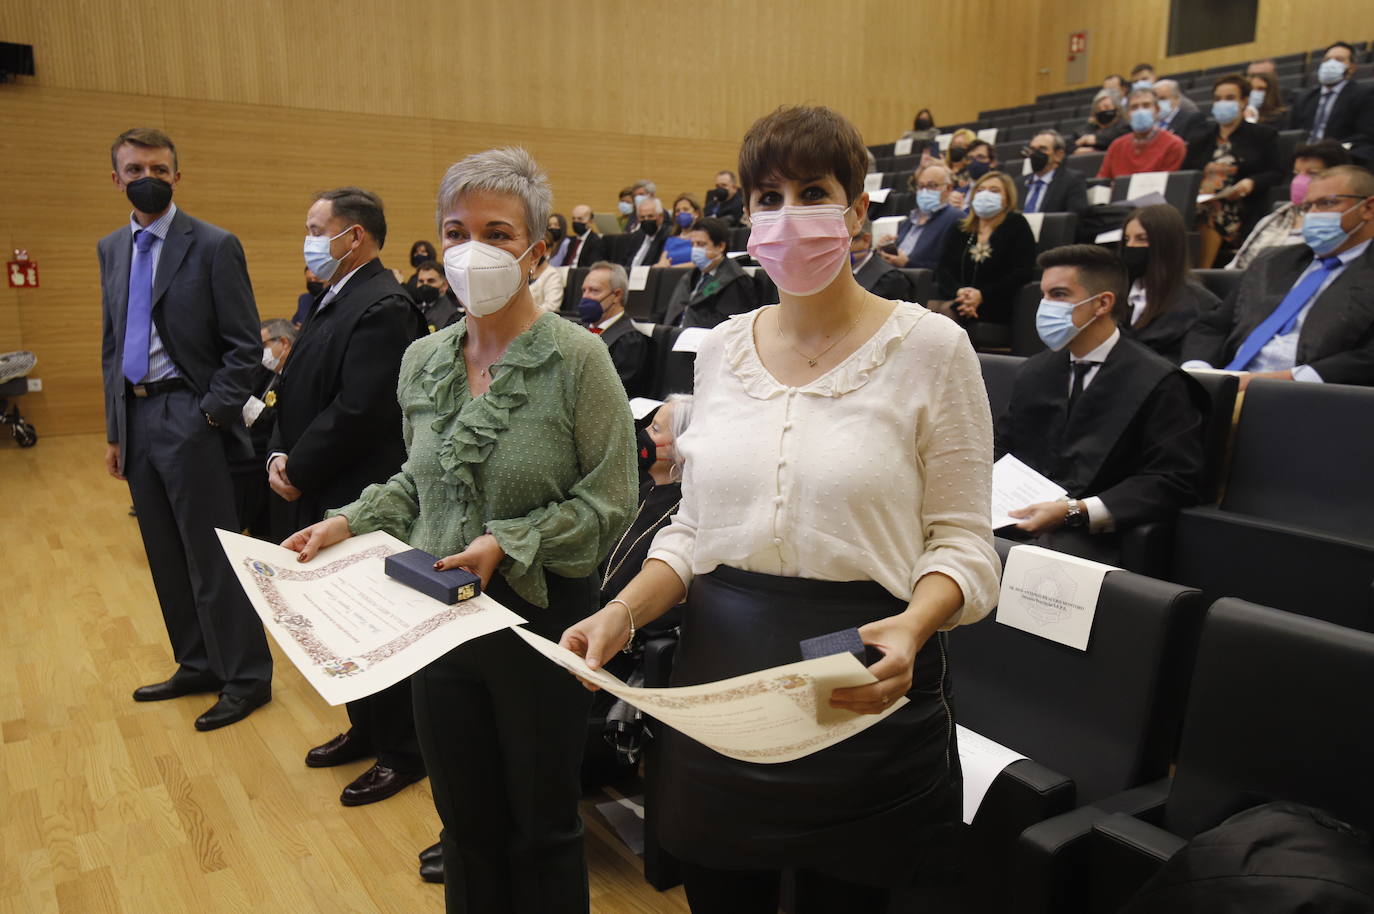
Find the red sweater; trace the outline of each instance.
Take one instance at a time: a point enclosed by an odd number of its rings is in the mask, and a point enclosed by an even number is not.
[[[1113,141],[1109,146],[1098,175],[1103,178],[1114,178],[1139,173],[1176,171],[1182,166],[1187,150],[1186,143],[1176,135],[1167,131],[1156,129],[1156,135],[1142,145],[1138,144],[1134,133],[1129,133]]]

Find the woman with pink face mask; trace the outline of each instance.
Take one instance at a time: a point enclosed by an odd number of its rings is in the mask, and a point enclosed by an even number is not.
[[[1314,144],[1298,146],[1294,151],[1292,169],[1293,176],[1289,188],[1289,201],[1259,220],[1239,248],[1234,258],[1225,265],[1226,269],[1244,270],[1259,254],[1275,247],[1305,243],[1302,232],[1303,218],[1298,208],[1304,200],[1312,176],[1326,169],[1351,163],[1350,155],[1336,140],[1324,139]]]
[[[977,360],[963,330],[917,304],[879,299],[858,285],[848,264],[849,245],[867,215],[865,146],[852,124],[827,108],[790,106],[759,119],[743,138],[739,172],[752,227],[749,250],[779,288],[779,304],[734,317],[710,331],[697,352],[694,422],[675,445],[684,463],[681,505],[671,524],[658,533],[641,570],[603,609],[565,631],[561,642],[597,668],[628,643],[637,629],[682,602],[682,625],[672,684],[682,686],[715,681],[803,659],[799,641],[857,628],[873,683],[818,696],[834,710],[884,716],[872,726],[832,746],[777,765],[735,761],[673,731],[664,732],[660,841],[683,862],[687,896],[694,912],[776,912],[782,869],[796,870],[796,911],[885,910],[892,887],[931,870],[930,850],[949,845],[961,813],[961,776],[949,693],[946,631],[982,618],[996,601],[999,567],[990,532],[991,421]]]

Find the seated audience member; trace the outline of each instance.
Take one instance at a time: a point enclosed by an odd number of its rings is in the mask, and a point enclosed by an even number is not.
[[[1374,254],[1369,245],[1374,236],[1374,174],[1350,164],[1323,171],[1310,180],[1304,204],[1304,246],[1284,246],[1262,253],[1251,262],[1233,293],[1216,309],[1203,315],[1184,343],[1184,367],[1214,367],[1245,372],[1241,378],[1242,389],[1255,377],[1374,386],[1374,267]]]
[[[956,183],[956,189],[963,190],[997,167],[995,151],[994,147],[986,141],[975,137],[967,146],[965,156],[966,164]]]
[[[1049,213],[1070,212],[1080,216],[1087,210],[1086,180],[1083,175],[1064,164],[1067,152],[1065,140],[1057,131],[1043,130],[1034,136],[1023,152],[1030,166],[1031,172],[1016,177],[1018,193],[1024,202],[1023,211],[1027,213]]]
[[[562,271],[550,265],[547,255],[542,255],[537,260],[529,281],[530,290],[536,305],[543,311],[558,313],[561,309],[566,287],[566,281]]]
[[[912,129],[904,132],[899,139],[909,139],[913,141],[913,150],[923,150],[928,146],[936,141],[939,132],[930,109],[924,108],[917,112],[913,120]]]
[[[622,189],[618,195],[619,201],[617,205],[617,222],[621,231],[625,232],[629,231],[628,226],[634,221],[636,211],[633,199],[634,195],[633,188],[628,187]]]
[[[665,242],[663,251],[656,265],[662,267],[681,265],[690,263],[691,245],[685,238],[686,232],[702,217],[702,211],[700,206],[692,195],[684,193],[679,195],[674,201],[672,207],[672,221],[669,234]]]
[[[995,171],[987,174],[972,186],[970,211],[948,236],[936,275],[940,300],[934,308],[968,327],[979,321],[1002,325],[1010,324],[1012,307],[1021,288],[1032,278],[1035,262],[1035,238],[1025,218],[1016,210],[1017,196],[1015,185],[1006,174]]]
[[[1115,139],[1108,149],[1097,177],[1113,179],[1138,173],[1175,171],[1182,165],[1187,151],[1186,144],[1178,136],[1158,128],[1158,103],[1152,90],[1134,90],[1128,99],[1130,132]]]
[[[1316,73],[1317,84],[1301,95],[1290,109],[1287,128],[1307,131],[1307,142],[1314,143],[1326,137],[1351,145],[1350,150],[1355,161],[1369,162],[1374,155],[1374,103],[1353,77],[1356,69],[1354,48],[1345,42],[1337,42],[1326,49]]]
[[[626,259],[623,264],[627,269],[638,266],[653,266],[657,264],[662,254],[663,247],[671,231],[666,219],[662,202],[656,197],[644,199],[638,206],[638,217],[635,230],[631,232],[627,249]]]
[[[429,242],[422,239],[413,243],[410,250],[409,261],[411,267],[415,270],[410,277],[401,282],[407,291],[413,293],[415,288],[419,265],[426,262],[436,262],[438,258],[435,246]],[[397,281],[401,281],[399,275]]]
[[[949,144],[944,155],[944,163],[950,174],[952,182],[956,189],[961,185],[969,183],[965,173],[968,163],[967,153],[970,145],[977,140],[977,134],[967,128],[961,128],[952,134]],[[959,202],[954,202],[955,206],[962,206],[962,193]]]
[[[289,320],[270,319],[261,322],[260,328],[263,351],[260,365],[255,368],[251,389],[252,395],[243,409],[243,420],[248,426],[254,453],[249,457],[230,461],[240,531],[260,539],[272,540],[270,497],[271,490],[263,469],[269,456],[271,435],[275,422],[275,389],[281,371],[297,337],[297,330]]]
[[[565,260],[565,265],[572,267],[587,266],[603,258],[606,241],[598,230],[592,209],[586,204],[573,207],[571,227],[573,235]]]
[[[851,268],[859,285],[881,298],[900,301],[914,301],[914,288],[909,278],[897,268],[876,253],[873,246],[871,220],[865,219],[860,231],[852,238],[850,248]]]
[[[1289,201],[1259,220],[1225,269],[1245,269],[1261,252],[1280,246],[1304,243],[1302,228],[1303,218],[1301,209],[1311,178],[1326,169],[1350,163],[1350,156],[1344,148],[1333,140],[1324,140],[1316,144],[1300,145],[1295,149],[1289,193]]]
[[[741,225],[743,218],[744,200],[739,187],[737,178],[733,172],[726,170],[718,173],[715,177],[715,185],[706,195],[706,202],[703,212],[704,216],[723,219],[731,227]]]
[[[578,311],[580,321],[600,337],[607,347],[618,375],[629,397],[644,396],[650,381],[649,374],[652,369],[651,343],[648,337],[638,331],[624,308],[628,292],[628,276],[623,266],[600,260],[591,266],[583,281]]]
[[[704,218],[692,227],[684,237],[692,244],[691,259],[694,268],[680,279],[667,304],[662,323],[672,326],[712,328],[731,316],[754,310],[758,305],[754,280],[732,259],[725,256],[729,238],[729,227],[720,219]]]
[[[416,273],[416,286],[412,295],[424,318],[429,333],[433,333],[458,321],[466,313],[449,287],[442,265],[434,261],[425,261],[418,265]]]
[[[628,233],[632,233],[638,228],[639,214],[639,207],[644,201],[657,198],[656,185],[652,181],[642,180],[634,183],[631,187],[631,191],[633,210],[629,221],[623,230]]]
[[[938,267],[948,236],[963,216],[962,211],[950,202],[954,191],[949,169],[938,161],[918,168],[913,177],[916,194],[916,205],[899,225],[895,236],[887,235],[877,240],[879,257],[894,267],[934,269]]]
[[[1107,89],[1101,89],[1094,97],[1086,129],[1075,141],[1076,152],[1106,151],[1114,140],[1130,132],[1129,122],[1122,112],[1125,106],[1124,97],[1121,93]]]
[[[1040,255],[1042,301],[1037,314],[1037,329],[1048,350],[1030,358],[1018,369],[1008,409],[995,423],[995,456],[1009,453],[1069,491],[1069,498],[1027,505],[1009,513],[1020,519],[1015,528],[1050,548],[1113,564],[1120,564],[1120,534],[1133,526],[1172,518],[1180,508],[1196,504],[1203,457],[1203,391],[1187,374],[1119,330],[1112,314],[1126,293],[1127,275],[1119,259],[1107,249],[1093,245],[1067,245]]]
[[[1198,111],[1185,108],[1182,102],[1186,100],[1179,90],[1177,82],[1171,79],[1164,79],[1156,82],[1153,90],[1158,102],[1159,120],[1160,128],[1174,134],[1187,141],[1194,131],[1202,129],[1206,122],[1206,117]]]
[[[1118,74],[1111,74],[1103,79],[1100,89],[1112,91],[1124,97],[1128,87],[1125,77]]]
[[[1156,74],[1152,64],[1139,63],[1130,71],[1131,90],[1146,89],[1152,90],[1156,83]]]
[[[1247,65],[1245,74],[1247,78],[1251,77],[1260,73],[1266,73],[1271,76],[1277,78],[1277,66],[1272,58],[1266,58],[1253,61]]]
[[[1277,159],[1277,135],[1271,127],[1244,122],[1242,115],[1248,85],[1240,75],[1228,75],[1218,79],[1213,87],[1212,123],[1207,130],[1196,133],[1190,141],[1183,168],[1204,171],[1199,193],[1213,195],[1197,210],[1198,226],[1201,236],[1199,268],[1210,268],[1219,254],[1227,261],[1262,214],[1269,189],[1282,178]]]
[[[1276,77],[1262,72],[1244,78],[1249,88],[1244,114],[1245,120],[1250,123],[1256,123],[1282,130],[1288,119],[1288,110],[1284,103],[1283,96]]]
[[[1124,225],[1120,257],[1127,270],[1130,286],[1126,299],[1118,301],[1117,318],[1125,336],[1144,345],[1175,364],[1180,362],[1184,339],[1202,313],[1219,306],[1220,301],[1194,278],[1188,264],[1186,228],[1181,214],[1171,205],[1160,204],[1136,209]]]
[[[307,266],[304,270],[306,291],[299,296],[295,313],[290,322],[295,329],[299,330],[310,313],[315,303],[324,291],[324,284]]]
[[[571,237],[568,231],[568,221],[562,213],[551,213],[548,221],[546,237],[549,251],[548,260],[550,265],[555,267],[564,266]]]

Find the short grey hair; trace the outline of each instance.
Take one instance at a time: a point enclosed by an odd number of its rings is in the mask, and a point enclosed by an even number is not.
[[[694,398],[692,394],[677,393],[668,395],[665,405],[670,403],[674,406],[670,431],[674,442],[672,464],[680,479],[684,461],[676,444],[681,435],[686,431],[691,421],[694,404]]]
[[[1158,106],[1158,99],[1153,90],[1154,89],[1135,89],[1128,95],[1128,104],[1139,98],[1148,98],[1153,105]]]
[[[1055,151],[1061,151],[1066,149],[1066,142],[1062,134],[1055,130],[1051,129],[1043,129],[1036,132],[1036,134],[1032,137],[1032,141],[1041,136],[1047,136],[1051,138],[1052,148]]]
[[[1114,106],[1120,108],[1124,100],[1121,92],[1115,89],[1103,88],[1098,91],[1093,97],[1092,102],[1092,107],[1095,111],[1098,102],[1105,97],[1110,98],[1113,102]]]
[[[1181,94],[1177,81],[1172,79],[1162,79],[1155,82],[1153,89],[1158,99],[1159,89],[1165,89],[1172,98],[1178,98]]]
[[[647,202],[651,202],[653,205],[657,214],[662,214],[665,210],[662,200],[655,196],[651,196]]]
[[[548,179],[531,155],[521,147],[509,146],[472,154],[450,166],[441,180],[436,204],[436,222],[441,233],[445,214],[453,209],[461,197],[471,192],[488,192],[516,197],[523,203],[527,222],[526,229],[530,242],[543,241],[552,207],[552,193]]]
[[[297,330],[289,320],[277,318],[261,321],[261,329],[267,332],[270,339],[284,339],[293,344],[297,337]]]
[[[594,271],[603,270],[608,271],[608,284],[612,292],[617,291],[624,293],[628,291],[628,273],[622,265],[603,260],[596,262],[589,267],[587,275]],[[626,296],[622,293],[622,305]]]
[[[656,183],[650,180],[645,179],[640,181],[636,182],[636,186],[642,188],[647,196],[655,197],[657,193]]]

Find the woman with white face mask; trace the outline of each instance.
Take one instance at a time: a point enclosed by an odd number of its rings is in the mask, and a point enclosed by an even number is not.
[[[551,195],[546,178],[525,150],[507,147],[474,154],[450,167],[440,185],[437,210],[446,279],[466,310],[466,318],[411,345],[402,362],[398,387],[408,457],[400,473],[286,542],[305,559],[351,535],[383,529],[440,558],[435,569],[465,568],[480,577],[485,592],[529,621],[530,629],[552,639],[598,604],[597,565],[627,525],[636,505],[635,433],[629,405],[605,345],[587,330],[535,306],[528,283],[534,263],[544,254]],[[579,811],[580,764],[589,698],[567,674],[535,653],[508,629],[465,643],[412,677],[417,734],[444,831],[442,849],[449,911],[586,912],[589,904]]]
[[[801,660],[801,640],[852,629],[871,650],[872,683],[819,696],[832,710],[885,717],[849,739],[781,765],[736,761],[670,730],[663,735],[659,839],[683,863],[687,896],[694,912],[777,912],[781,869],[797,870],[797,911],[883,911],[894,882],[910,880],[960,819],[961,782],[948,689],[944,631],[984,616],[996,598],[999,571],[989,529],[991,422],[975,354],[958,326],[916,304],[879,299],[856,283],[847,254],[867,215],[865,146],[853,125],[828,108],[781,108],[755,123],[743,139],[739,172],[751,222],[749,250],[779,289],[779,304],[734,317],[711,330],[697,352],[693,423],[674,445],[684,461],[681,505],[671,524],[657,535],[640,572],[599,611],[566,631],[561,642],[597,668],[628,643],[633,633],[685,599],[672,685],[706,683]]]
[[[993,331],[973,330],[978,323],[1009,327],[1012,308],[1021,289],[1032,278],[1036,253],[1034,236],[1024,216],[1017,212],[1018,194],[1013,181],[1000,171],[986,173],[971,189],[969,212],[947,236],[936,274],[939,301],[932,306],[977,334],[974,338],[979,343],[979,336]]]

